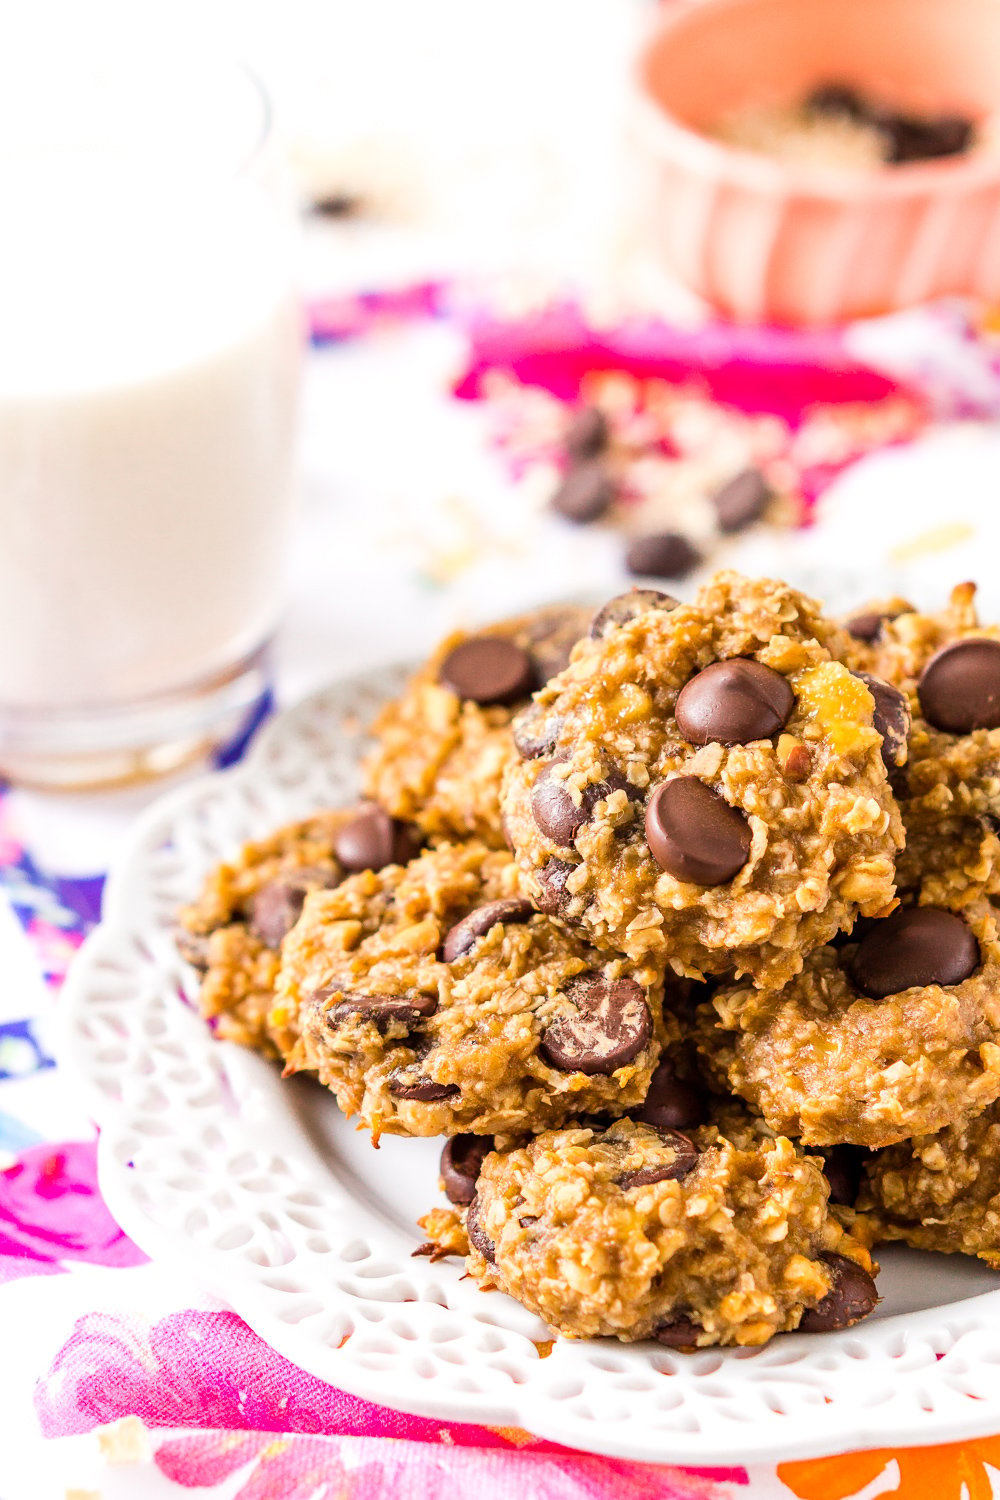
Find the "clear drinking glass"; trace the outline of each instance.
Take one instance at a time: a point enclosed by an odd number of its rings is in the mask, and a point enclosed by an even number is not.
[[[0,774],[39,785],[70,786],[128,780],[170,770],[230,735],[265,687],[267,646],[281,603],[285,546],[292,513],[294,435],[303,331],[295,280],[296,211],[271,142],[268,98],[256,78],[233,62],[148,49],[71,61],[62,47],[34,71],[14,53],[0,59],[0,491]]]

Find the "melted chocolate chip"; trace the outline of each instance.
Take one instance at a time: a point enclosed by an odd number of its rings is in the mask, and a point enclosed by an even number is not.
[[[634,588],[611,599],[595,614],[590,627],[590,636],[596,640],[605,637],[611,629],[625,624],[650,610],[669,612],[679,607],[679,601],[667,593],[652,589]]]
[[[686,537],[677,532],[663,532],[636,537],[627,546],[625,557],[626,571],[635,576],[646,576],[670,579],[682,579],[692,572],[702,561],[702,555]]]
[[[537,909],[548,915],[560,915],[568,908],[573,898],[566,888],[566,882],[576,866],[552,857],[537,873],[537,878],[540,888],[536,901]]]
[[[489,1264],[495,1263],[495,1248],[482,1225],[481,1220],[481,1204],[478,1196],[474,1196],[469,1206],[466,1221],[466,1229],[467,1237],[470,1243]]]
[[[510,705],[529,697],[538,685],[536,665],[530,653],[509,639],[499,636],[481,635],[465,640],[451,650],[442,662],[439,673],[440,681],[460,698],[482,705]]]
[[[653,1337],[661,1344],[671,1349],[684,1350],[696,1348],[698,1336],[703,1332],[703,1326],[686,1317],[680,1316],[662,1324],[654,1330]]]
[[[587,1075],[609,1075],[633,1060],[647,1045],[652,1035],[652,1018],[643,989],[631,979],[609,980],[599,972],[591,971],[578,976],[566,987],[565,994],[575,1007],[572,1013],[559,1017],[546,1028],[540,1042],[541,1054],[551,1066],[562,1071],[583,1073]]]
[[[625,1173],[618,1181],[623,1191],[667,1180],[678,1180],[686,1176],[696,1164],[699,1155],[693,1143],[686,1135],[671,1129],[661,1128],[657,1131],[665,1145],[673,1148],[673,1159],[667,1163],[651,1165]]]
[[[334,833],[332,842],[334,853],[347,872],[356,873],[366,870],[378,871],[392,864],[404,864],[414,858],[420,847],[420,837],[416,830],[409,825],[391,817],[382,807],[373,803],[362,805],[354,818]]]
[[[883,611],[869,610],[860,612],[845,622],[845,628],[854,638],[873,645],[881,636],[883,626],[897,618],[902,611]]]
[[[786,677],[755,660],[735,658],[713,663],[688,680],[678,695],[675,712],[678,728],[690,743],[700,745],[716,742],[727,745],[744,744],[769,738],[783,728],[794,707],[794,695]]]
[[[400,1069],[390,1073],[388,1081],[388,1092],[396,1098],[421,1102],[435,1102],[458,1095],[461,1091],[457,1085],[440,1083],[426,1076],[407,1077],[404,1070]]]
[[[708,1113],[706,1096],[698,1086],[678,1077],[671,1062],[665,1058],[653,1073],[645,1101],[634,1117],[638,1121],[651,1125],[659,1129],[674,1130],[692,1129],[706,1123]]]
[[[978,968],[981,960],[978,942],[962,918],[954,913],[932,906],[897,909],[888,917],[875,922],[860,942],[850,961],[850,977],[860,992],[872,999],[881,999],[914,987],[959,985]]]
[[[733,533],[743,530],[761,518],[772,497],[772,491],[762,472],[758,468],[750,467],[738,474],[712,496],[719,528],[723,533]]]
[[[616,485],[602,458],[593,458],[584,461],[571,468],[561,481],[550,502],[552,509],[565,519],[577,524],[589,524],[603,516],[616,499]]]
[[[551,754],[555,749],[562,723],[561,718],[548,708],[539,703],[533,703],[513,721],[512,731],[515,747],[522,759],[528,760]]]
[[[899,689],[884,681],[867,673],[857,672],[857,676],[865,683],[872,695],[875,703],[873,726],[882,737],[882,758],[887,770],[896,770],[906,762],[908,750],[908,737],[911,725],[911,714],[907,698]]]
[[[970,119],[960,116],[943,116],[924,118],[893,112],[884,112],[877,115],[875,120],[886,142],[887,161],[894,164],[936,159],[960,154],[968,149],[974,133],[974,124]]]
[[[326,1014],[326,1025],[334,1030],[353,1018],[373,1023],[381,1032],[394,1020],[409,1028],[434,1014],[438,1003],[437,997],[413,991],[398,995],[377,992],[368,994],[341,990],[334,987],[326,987],[313,992],[310,1000],[319,1003],[336,994],[340,997]]]
[[[475,1196],[476,1184],[484,1159],[493,1148],[493,1138],[468,1134],[462,1134],[448,1138],[442,1151],[440,1162],[440,1173],[448,1199],[457,1206],[464,1206],[472,1203]]]
[[[576,802],[566,782],[552,775],[552,767],[561,763],[555,761],[538,776],[532,790],[531,799],[532,814],[536,825],[541,833],[562,847],[569,847],[581,827],[590,819],[597,804],[610,796],[614,791],[623,790],[635,801],[643,795],[617,771],[611,769],[600,782],[588,784],[582,791],[580,803]]]
[[[175,941],[180,957],[201,973],[206,972],[209,966],[210,934],[195,934],[182,927],[178,927],[175,932]]]
[[[932,656],[925,667],[918,683],[918,696],[924,717],[936,728],[957,734],[1000,727],[1000,641],[974,638],[961,640],[945,646]]]
[[[604,451],[608,445],[610,436],[609,425],[604,413],[597,407],[585,406],[574,414],[565,433],[564,444],[567,455],[575,462],[596,457]]]
[[[870,1314],[878,1303],[879,1298],[875,1282],[869,1273],[851,1259],[834,1253],[826,1253],[821,1257],[832,1270],[834,1278],[830,1289],[822,1300],[804,1313],[799,1326],[802,1330],[812,1332],[836,1331],[852,1326]]]
[[[339,878],[333,871],[312,867],[305,867],[285,873],[262,886],[253,898],[249,919],[249,930],[268,948],[279,949],[284,937],[297,922],[309,891],[337,884]]]
[[[849,86],[836,83],[820,84],[810,92],[805,101],[805,107],[808,111],[830,115],[845,116],[854,120],[866,120],[868,116],[866,104],[858,92]]]
[[[499,923],[514,924],[527,922],[534,913],[535,909],[530,901],[524,898],[504,898],[478,907],[451,928],[444,939],[442,955],[444,963],[451,963],[471,950],[477,941]]]
[[[750,855],[751,837],[750,827],[743,813],[726,802],[722,796],[695,777],[679,776],[659,785],[648,803],[645,819],[646,839],[653,857],[661,868],[679,880],[703,886],[719,885],[730,881],[746,863]]]

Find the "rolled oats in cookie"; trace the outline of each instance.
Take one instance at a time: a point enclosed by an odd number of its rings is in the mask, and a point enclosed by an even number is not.
[[[864,1166],[857,1205],[873,1219],[880,1240],[901,1241],[917,1249],[974,1255],[1000,1270],[1000,1104],[994,1103],[975,1117],[963,1119],[934,1134],[922,1134],[873,1155]]]
[[[826,1183],[817,1160],[801,1155],[788,1139],[749,1136],[740,1147],[709,1125],[686,1133],[621,1119],[605,1129],[571,1126],[485,1157],[468,1213],[469,1271],[482,1285],[500,1287],[567,1337],[613,1336],[623,1340],[654,1339],[670,1348],[694,1348],[717,1344],[761,1345],[776,1333],[801,1326],[846,1327],[872,1310],[877,1300],[869,1253],[828,1214]]]
[[[441,644],[426,665],[412,678],[401,697],[384,708],[375,725],[376,747],[364,766],[365,792],[397,817],[414,823],[433,841],[475,837],[499,849],[504,843],[499,807],[499,789],[504,768],[512,753],[510,725],[512,716],[549,677],[564,668],[574,643],[587,635],[592,611],[574,606],[551,606],[471,634],[455,633]]]
[[[662,981],[656,968],[600,951],[526,903],[510,854],[472,842],[429,850],[406,867],[350,877],[334,890],[315,892],[307,899],[302,916],[285,943],[272,1021],[276,1033],[288,1037],[289,1068],[313,1071],[333,1090],[344,1113],[358,1115],[374,1134],[511,1135],[549,1127],[581,1112],[623,1113],[642,1104],[665,1040],[680,1037],[677,1020],[662,1015]]]
[[[694,604],[653,603],[647,610],[608,610],[593,644],[544,688],[513,731],[520,754],[506,772],[503,800],[504,826],[530,893],[540,907],[586,932],[596,944],[694,976],[731,971],[773,988],[800,971],[804,955],[862,916],[875,916],[892,906],[895,859],[903,835],[883,755],[897,762],[905,736],[895,693],[880,707],[868,686],[839,659],[851,650],[845,632],[822,617],[818,604],[780,583],[721,572],[699,591]]]
[[[336,885],[348,872],[412,858],[420,844],[416,832],[373,804],[362,804],[354,808],[324,811],[278,830],[268,838],[247,844],[236,860],[218,865],[210,874],[197,901],[183,908],[179,916],[178,945],[182,955],[203,973],[199,999],[202,1014],[213,1022],[217,1035],[272,1054],[280,1049],[268,1024],[283,937],[298,920],[308,891]]]
[[[922,614],[909,607],[884,620],[870,650],[870,669],[905,695],[913,722],[907,734],[907,764],[893,774],[893,783],[906,831],[906,850],[899,863],[900,888],[911,889],[932,873],[937,881],[936,901],[957,906],[980,897],[1000,894],[1000,846],[995,835],[1000,818],[1000,626],[980,624],[975,605],[975,585],[964,583],[953,589],[948,606],[937,614]]]
[[[820,1146],[850,1143],[875,1149],[976,1115],[1000,1096],[1000,946],[995,909],[982,900],[962,908],[961,914],[925,904],[901,908],[885,918],[862,924],[849,942],[816,950],[806,960],[803,972],[781,989],[764,993],[745,985],[722,986],[698,1011],[696,1033],[699,1050],[717,1086],[731,1088],[761,1113],[771,1128]]]

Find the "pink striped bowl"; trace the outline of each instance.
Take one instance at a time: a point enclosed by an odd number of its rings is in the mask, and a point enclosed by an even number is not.
[[[721,143],[702,133],[722,116],[744,106],[796,101],[819,83],[841,81],[910,109],[961,113],[980,120],[1000,111],[1000,3],[996,0],[675,0],[659,17],[638,61],[639,119],[656,167],[655,233],[672,272],[723,312],[739,320],[814,325],[896,310],[949,293],[1000,301],[1000,141],[961,157],[854,172],[793,166]]]

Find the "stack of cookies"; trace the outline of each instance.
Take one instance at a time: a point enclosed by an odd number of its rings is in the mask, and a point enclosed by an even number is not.
[[[994,897],[1000,897],[1000,631],[979,626],[969,585],[936,617],[892,599],[840,625],[786,584],[724,572],[686,604],[653,590],[632,590],[596,612],[555,607],[445,642],[377,721],[362,804],[285,827],[212,873],[200,898],[181,914],[181,951],[202,971],[201,1008],[218,1034],[282,1059],[286,1071],[312,1073],[373,1135],[445,1136],[440,1184],[451,1203],[424,1216],[427,1254],[462,1254],[480,1286],[505,1290],[566,1336],[656,1340],[673,1348],[762,1344],[779,1331],[844,1329],[872,1311],[878,1301],[870,1249],[881,1238],[1000,1261],[1000,957]]]

